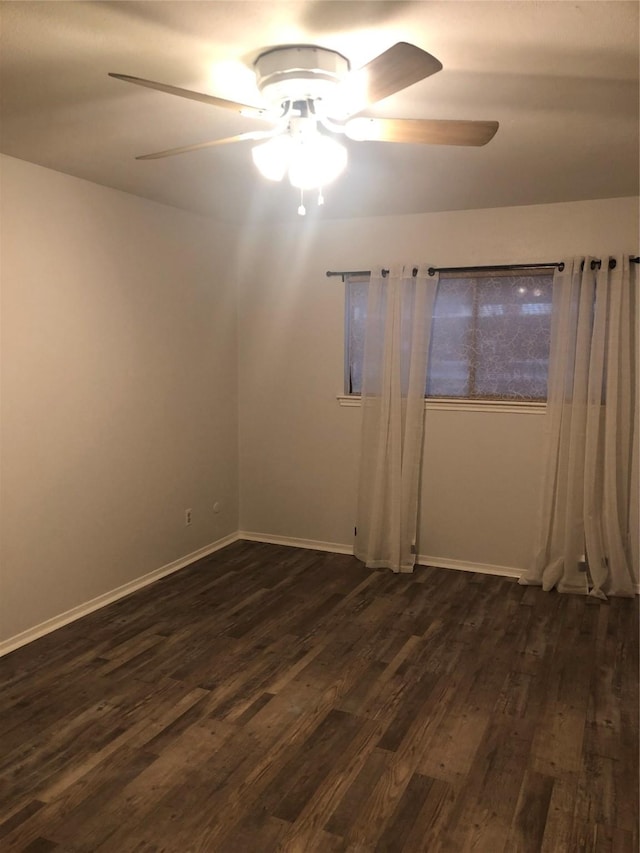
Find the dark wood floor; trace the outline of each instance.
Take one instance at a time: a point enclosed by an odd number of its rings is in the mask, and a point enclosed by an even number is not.
[[[0,851],[230,851],[264,853],[271,851],[515,851],[636,853],[638,839],[638,601],[615,599],[605,604],[524,587],[509,579],[427,568],[405,575],[368,571],[350,557],[251,543],[238,543],[185,570],[39,640],[0,660]]]

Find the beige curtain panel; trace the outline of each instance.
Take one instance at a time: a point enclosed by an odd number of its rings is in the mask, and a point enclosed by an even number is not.
[[[369,287],[362,384],[362,435],[356,530],[354,554],[370,568],[389,568],[395,572],[410,572],[414,569],[420,468],[424,427],[424,400],[431,327],[438,277],[428,275],[426,264],[413,276],[413,265],[392,267],[385,277],[381,268],[372,271]]]
[[[531,569],[521,580],[523,584],[541,584],[544,589],[587,594],[603,598],[609,595],[633,595],[638,576],[638,529],[637,265],[629,263],[629,256],[617,256],[593,269],[590,257],[565,260],[563,270],[555,273],[547,404],[546,459],[536,552]]]

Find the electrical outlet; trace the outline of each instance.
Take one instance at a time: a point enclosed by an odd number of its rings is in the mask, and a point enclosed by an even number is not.
[[[192,509],[188,508],[189,509],[185,509],[185,526],[190,526],[192,522]]]

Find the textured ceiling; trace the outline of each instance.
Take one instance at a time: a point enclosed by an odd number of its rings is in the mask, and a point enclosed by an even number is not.
[[[136,162],[135,155],[227,136],[261,127],[254,121],[214,107],[123,83],[106,76],[111,71],[139,76],[248,103],[260,103],[250,64],[262,49],[283,43],[314,43],[341,51],[356,68],[398,41],[413,42],[441,60],[444,70],[379,103],[372,113],[393,117],[498,120],[501,126],[492,143],[478,148],[347,142],[350,160],[347,172],[325,191],[326,204],[316,215],[333,218],[531,204],[638,194],[639,6],[638,2],[403,2],[312,2],[186,2],[2,2],[1,119],[0,149],[3,153],[144,197],[234,222],[295,218],[299,194],[285,182],[273,185],[259,176],[251,162],[249,142],[154,161]]]

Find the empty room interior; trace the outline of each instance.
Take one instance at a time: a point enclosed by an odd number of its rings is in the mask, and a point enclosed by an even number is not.
[[[1,374],[0,493],[0,850],[5,851],[388,853],[634,853],[638,848],[639,322],[639,2],[410,2],[298,0],[294,2],[21,2],[0,3]]]

